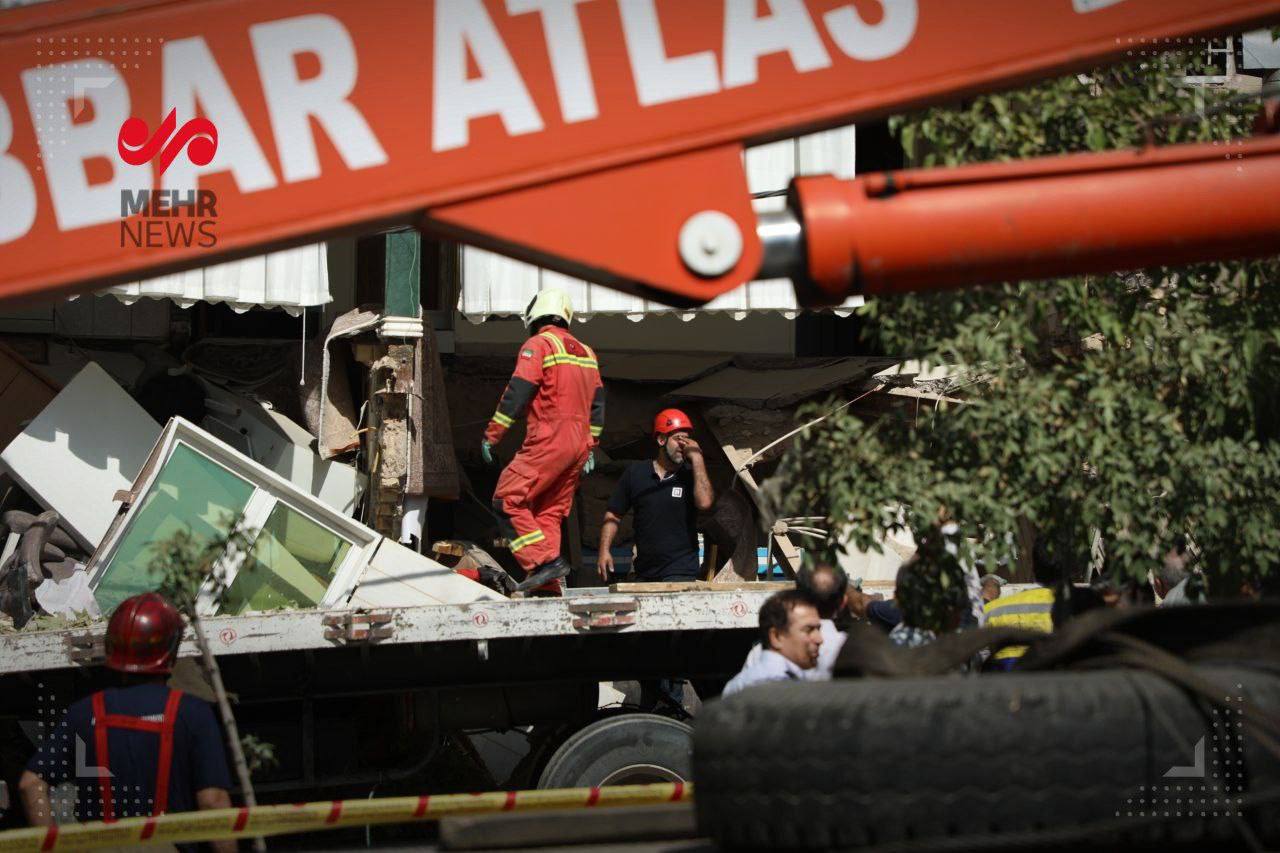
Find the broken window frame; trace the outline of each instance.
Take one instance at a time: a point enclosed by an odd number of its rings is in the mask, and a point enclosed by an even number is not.
[[[242,511],[241,526],[250,536],[245,548],[233,558],[222,557],[214,570],[224,578],[215,598],[215,582],[212,576],[206,578],[197,596],[197,612],[204,617],[219,613],[225,594],[250,559],[269,517],[277,506],[283,505],[350,544],[350,548],[335,572],[316,608],[330,608],[345,602],[350,598],[382,538],[377,532],[338,512],[277,474],[185,419],[174,417],[167,423],[132,487],[127,508],[117,516],[88,565],[90,589],[96,592],[134,520],[177,447],[183,446],[246,482],[254,488]]]

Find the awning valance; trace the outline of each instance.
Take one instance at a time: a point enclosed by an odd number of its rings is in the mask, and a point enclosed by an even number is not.
[[[129,304],[143,297],[168,298],[184,307],[198,302],[225,303],[240,313],[254,307],[279,307],[296,317],[304,307],[323,305],[330,301],[326,243],[319,243],[113,287],[101,292],[113,295]]]

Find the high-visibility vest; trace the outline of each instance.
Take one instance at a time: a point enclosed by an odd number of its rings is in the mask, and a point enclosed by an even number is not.
[[[158,734],[160,740],[156,774],[153,816],[166,813],[173,756],[174,730],[179,707],[183,695],[182,691],[171,690],[165,706],[162,719],[158,721],[122,714],[107,714],[104,693],[100,691],[93,695],[92,701],[96,764],[102,771],[98,778],[101,801],[101,815],[104,822],[114,821],[115,817],[109,760],[108,735],[111,727]]]
[[[1008,596],[1003,596],[986,604],[984,608],[986,626],[1007,627],[1051,633],[1053,629],[1052,610],[1055,598],[1051,588],[1037,587]],[[1016,659],[1025,654],[1028,646],[1005,646],[993,656],[993,660]]]

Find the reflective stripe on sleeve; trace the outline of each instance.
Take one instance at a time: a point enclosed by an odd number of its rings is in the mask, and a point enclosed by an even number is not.
[[[537,530],[519,537],[510,542],[510,549],[513,553],[517,552],[527,546],[544,540],[545,536],[541,530]]]

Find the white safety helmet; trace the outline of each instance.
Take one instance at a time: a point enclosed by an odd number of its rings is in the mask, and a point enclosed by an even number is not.
[[[564,291],[554,288],[548,288],[538,292],[526,308],[523,318],[526,327],[530,328],[534,321],[540,318],[550,316],[562,318],[567,326],[572,321],[573,309],[570,299]]]

